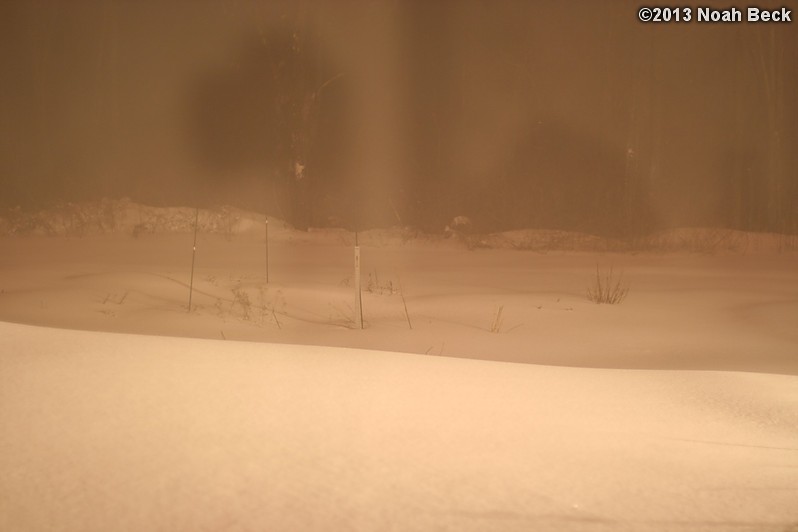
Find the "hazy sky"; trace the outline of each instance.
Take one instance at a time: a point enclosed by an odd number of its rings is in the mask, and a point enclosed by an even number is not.
[[[783,221],[798,197],[796,156],[798,42],[794,24],[641,24],[637,19],[638,2],[473,1],[317,2],[190,1],[11,1],[0,3],[0,167],[4,206],[125,195],[144,201],[177,204],[229,202],[268,210],[303,224],[320,224],[332,215],[354,224],[413,223],[435,227],[453,215],[466,214],[487,228],[532,225],[615,232],[632,218],[653,226],[696,223],[766,226]]]

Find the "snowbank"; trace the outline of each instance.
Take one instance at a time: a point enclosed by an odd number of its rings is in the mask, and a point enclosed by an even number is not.
[[[357,350],[155,337],[73,331],[0,323],[0,529],[21,531],[192,530],[574,530],[792,530],[798,523],[798,377],[746,373],[612,370],[547,367]]]
[[[533,251],[636,252],[646,251],[708,253],[798,252],[798,235],[747,232],[716,228],[682,228],[670,229],[628,240],[603,237],[582,232],[540,229],[524,229],[484,234],[472,231],[466,231],[446,231],[442,227],[440,233],[425,233],[408,225],[360,231],[359,242],[362,246],[381,247],[420,247],[483,249],[507,249]],[[266,215],[227,206],[197,210],[191,207],[156,207],[139,204],[126,199],[118,200],[104,199],[98,202],[66,203],[50,209],[29,212],[16,208],[0,213],[0,235],[78,236],[118,233],[138,237],[143,235],[193,232],[196,219],[200,233],[224,235],[227,239],[237,235],[264,236]],[[314,243],[331,242],[350,245],[354,244],[354,232],[337,227],[311,228],[307,231],[299,231],[283,220],[269,215],[270,240]]]

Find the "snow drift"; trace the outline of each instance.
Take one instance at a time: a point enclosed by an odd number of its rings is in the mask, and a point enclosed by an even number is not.
[[[194,530],[754,530],[787,531],[798,525],[798,377],[721,372],[609,370],[549,367],[334,348],[293,346],[82,332],[0,323],[0,529],[29,531]]]

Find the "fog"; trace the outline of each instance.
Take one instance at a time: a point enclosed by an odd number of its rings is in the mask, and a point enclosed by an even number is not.
[[[639,22],[640,2],[584,0],[294,0],[4,0],[0,10],[0,531],[210,530],[400,531],[798,530],[798,149],[798,37],[794,23]],[[675,13],[698,15],[695,3]]]
[[[468,216],[478,231],[534,228],[577,230],[600,235],[622,235],[680,226],[706,226],[794,233],[798,226],[798,104],[798,43],[794,23],[640,23],[637,2],[397,1],[393,2],[97,1],[19,1],[0,4],[0,180],[0,207],[40,208],[61,202],[124,197],[152,205],[209,206],[230,204],[286,219],[297,227],[340,225],[352,229],[401,225],[439,231],[454,216]]]

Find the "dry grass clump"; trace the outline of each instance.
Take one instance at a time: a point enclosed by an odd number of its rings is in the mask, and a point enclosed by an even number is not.
[[[392,280],[380,281],[377,271],[374,269],[373,274],[369,272],[366,287],[366,289],[369,293],[383,295],[392,295],[399,292],[398,286],[395,285]]]
[[[593,285],[587,289],[587,298],[591,301],[597,304],[620,304],[627,296],[629,289],[623,282],[623,274],[619,274],[616,278],[612,266],[603,274],[601,272],[597,264],[596,271],[596,276]]]
[[[502,325],[503,321],[502,316],[503,309],[503,305],[498,306],[492,322],[491,324],[490,331],[492,333],[498,334],[501,330]]]

